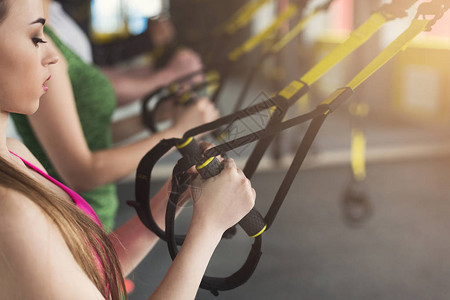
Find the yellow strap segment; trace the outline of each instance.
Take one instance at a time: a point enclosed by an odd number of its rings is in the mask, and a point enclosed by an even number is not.
[[[307,84],[311,85],[315,82],[330,69],[340,61],[351,53],[369,39],[381,26],[387,22],[387,20],[381,13],[377,12],[372,14],[366,22],[352,32],[349,38],[345,42],[338,46],[319,62],[300,79]],[[305,85],[299,81],[293,81],[278,94],[286,99],[289,99]]]
[[[304,18],[303,18],[281,39],[271,47],[270,52],[273,53],[277,53],[289,43],[297,36],[301,33],[311,19],[318,14],[321,10],[314,10],[314,12]]]
[[[187,92],[182,95],[181,96],[179,99],[179,104],[181,104],[181,105],[187,102],[187,101],[191,99],[191,93]]]
[[[265,225],[261,231],[256,234],[252,236],[249,237],[253,238],[256,237],[260,235],[267,229],[267,225]]]
[[[283,97],[288,100],[294,96],[300,89],[304,87],[304,83],[295,80],[293,81],[281,91],[277,94]]]
[[[210,82],[216,81],[220,80],[220,76],[219,72],[215,70],[210,70],[212,71],[208,71],[205,75],[205,81]]]
[[[347,86],[353,89],[357,87],[376,71],[380,68],[399,52],[405,49],[414,38],[422,32],[427,29],[427,26],[430,20],[424,20],[414,19],[409,27],[387,47],[368,65],[357,75],[354,78]]]
[[[230,21],[225,24],[224,27],[225,32],[231,35],[232,34],[241,28],[247,25],[250,21],[253,16],[258,9],[272,0],[264,0],[252,1],[250,0],[244,5],[232,16]]]
[[[181,144],[176,146],[177,149],[181,149],[187,146],[193,139],[192,137],[189,137],[186,141]]]
[[[315,82],[330,69],[339,62],[355,50],[369,39],[374,33],[378,31],[380,27],[388,21],[381,13],[377,12],[372,14],[368,20],[363,24],[351,33],[350,37],[345,42],[338,46],[304,75],[301,79],[309,85],[311,85]]]
[[[208,164],[212,162],[215,157],[211,157],[202,164],[196,167],[198,171],[199,170],[202,169],[208,165]]]
[[[366,138],[362,129],[358,128],[352,129],[351,150],[351,162],[352,170],[355,180],[359,181],[363,181],[366,177],[366,167],[365,163],[366,151]]]
[[[262,42],[270,36],[275,33],[275,32],[282,24],[288,20],[298,12],[298,8],[294,5],[290,4],[283,13],[282,13],[264,30],[258,34],[253,36],[241,45],[229,53],[228,58],[231,61],[235,61],[241,57],[244,54],[252,50],[256,47]]]
[[[354,90],[369,77],[386,63],[399,52],[405,49],[416,36],[427,29],[428,25],[431,20],[424,20],[414,19],[409,27],[401,34],[389,45],[373,60],[359,73],[353,78],[351,82],[346,85],[346,88],[350,88]],[[320,104],[330,104],[340,95],[339,91],[343,89],[339,89],[332,94]]]

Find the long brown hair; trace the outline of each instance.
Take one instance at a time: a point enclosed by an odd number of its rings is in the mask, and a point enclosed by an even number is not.
[[[40,207],[45,215],[58,227],[67,245],[77,262],[86,274],[104,296],[107,299],[117,300],[126,298],[126,295],[123,278],[118,260],[112,244],[104,230],[99,226],[86,214],[75,205],[61,198],[13,166],[0,156],[0,185],[18,191],[26,196]],[[100,262],[101,266],[96,263]]]
[[[45,215],[58,227],[67,245],[75,259],[88,277],[96,286],[106,299],[116,300],[127,299],[124,282],[119,263],[113,246],[103,229],[75,205],[59,197],[53,192],[40,184],[30,177],[15,167],[2,157],[0,157],[0,186],[18,191],[26,196],[40,207]],[[0,0],[0,23],[4,20],[8,12],[7,5],[7,0]]]

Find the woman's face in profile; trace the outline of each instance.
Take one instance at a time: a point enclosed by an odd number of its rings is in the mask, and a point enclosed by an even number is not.
[[[0,24],[0,109],[3,111],[27,114],[34,113],[39,106],[39,99],[46,91],[45,81],[49,78],[50,74],[49,66],[57,61],[56,52],[48,44],[44,43],[45,39],[43,32],[44,15],[42,3],[42,0],[6,0],[7,11],[4,20]]]

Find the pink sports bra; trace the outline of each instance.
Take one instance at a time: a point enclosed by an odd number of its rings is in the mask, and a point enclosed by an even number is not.
[[[44,172],[37,167],[27,161],[11,151],[9,152],[14,155],[23,161],[26,166],[35,171],[65,191],[72,199],[77,206],[83,211],[94,221],[100,226],[102,226],[100,221],[94,210],[92,208],[80,195]]]

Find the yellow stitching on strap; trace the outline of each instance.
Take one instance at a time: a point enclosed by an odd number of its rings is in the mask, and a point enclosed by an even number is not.
[[[210,163],[213,161],[214,157],[211,157],[202,164],[201,165],[196,167],[197,169],[198,170],[199,170],[205,167]]]
[[[176,146],[177,149],[181,149],[187,146],[193,139],[193,137],[189,137],[186,141],[181,144]]]
[[[259,232],[256,234],[252,236],[249,236],[252,238],[256,237],[260,235],[267,229],[267,225],[265,225],[263,229]]]

